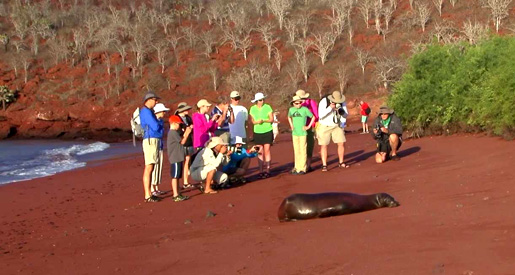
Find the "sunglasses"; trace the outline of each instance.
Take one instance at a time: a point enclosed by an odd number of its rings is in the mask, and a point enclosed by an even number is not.
[[[238,101],[242,98],[240,97],[237,97],[233,98],[234,100]]]
[[[260,99],[256,101],[261,102],[264,101],[262,100],[264,99]]]
[[[303,104],[300,102],[295,102],[292,104],[297,105]]]

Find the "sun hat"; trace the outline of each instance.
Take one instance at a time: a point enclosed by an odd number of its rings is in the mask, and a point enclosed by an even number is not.
[[[170,124],[175,123],[182,124],[184,123],[181,118],[177,115],[173,115],[169,117],[169,122]]]
[[[343,95],[338,91],[333,91],[331,95],[328,96],[328,99],[333,103],[341,103],[345,102],[345,96]]]
[[[212,105],[213,104],[209,103],[206,99],[202,99],[197,102],[197,107],[199,108],[204,106],[208,106],[208,107]]]
[[[380,107],[378,114],[393,114],[394,112],[394,110],[386,106],[381,106],[383,107]]]
[[[296,95],[294,96],[293,97],[291,101],[290,100],[290,105],[293,105],[294,102],[301,101],[303,100],[300,96]]]
[[[220,137],[214,136],[216,137],[212,137],[206,142],[205,147],[212,149],[218,145],[228,145],[228,144],[224,142],[222,138]]]
[[[230,98],[233,98],[240,97],[240,95],[238,91],[232,91],[230,94]]]
[[[165,112],[170,110],[170,109],[166,107],[163,103],[157,103],[153,109],[154,109],[154,113],[156,114],[160,112]]]
[[[241,136],[237,136],[236,135],[234,144],[245,144],[245,142],[244,142],[242,137]]]
[[[187,110],[189,110],[193,107],[189,106],[186,102],[180,102],[177,106],[177,111],[176,109],[175,114],[177,114]]]
[[[153,92],[150,91],[146,93],[143,99],[143,102],[145,102],[150,99],[154,98],[155,99],[160,99],[160,97],[158,96]]]
[[[300,90],[297,90],[295,94],[297,95],[295,96],[298,96],[303,99],[305,99],[309,97],[309,93],[307,93],[303,90],[299,89]]]
[[[250,101],[253,103],[254,103],[267,97],[263,94],[264,93],[258,92],[257,94],[256,92],[254,99]]]

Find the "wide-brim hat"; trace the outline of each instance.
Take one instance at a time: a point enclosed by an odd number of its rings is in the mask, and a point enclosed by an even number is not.
[[[263,94],[264,93],[259,92],[257,93],[256,93],[253,100],[250,101],[253,103],[254,103],[267,97]]]
[[[190,107],[186,102],[180,102],[177,106],[177,111],[176,109],[175,114],[180,113],[184,111],[192,109],[191,105]]]
[[[297,90],[295,94],[295,95],[301,97],[299,98],[305,99],[309,97],[309,93],[307,93],[303,90],[299,89],[301,90]]]
[[[381,106],[378,112],[378,114],[393,114],[394,112],[394,110],[386,106],[382,106],[382,108]]]
[[[290,105],[293,105],[293,103],[298,101],[302,102],[302,100],[303,100],[300,96],[297,95],[293,96],[293,97],[291,101],[290,100]]]
[[[199,108],[205,106],[212,106],[211,102],[210,104],[206,99],[202,99],[197,102],[197,107]]]
[[[343,95],[338,91],[333,91],[331,95],[328,96],[328,98],[331,102],[336,103],[341,103],[345,102],[345,96]]]
[[[165,112],[170,110],[170,109],[166,107],[163,103],[157,103],[154,107],[153,109],[155,114],[162,112]]]
[[[218,145],[228,145],[228,144],[224,142],[222,138],[220,137],[214,136],[216,137],[212,137],[205,143],[205,147],[212,149]]]
[[[184,123],[181,118],[177,115],[173,115],[169,117],[169,122],[170,124],[173,123],[183,124]]]
[[[234,144],[247,144],[242,140],[244,139],[240,136],[236,136],[235,139]]]
[[[230,94],[230,98],[233,98],[240,97],[240,95],[238,91],[232,91]]]
[[[149,91],[151,92],[147,92],[144,97],[143,100],[143,102],[145,102],[150,99],[154,98],[155,99],[160,99],[160,97],[155,94],[156,93]]]

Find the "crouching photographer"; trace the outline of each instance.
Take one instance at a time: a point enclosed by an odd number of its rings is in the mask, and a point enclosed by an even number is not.
[[[394,114],[394,110],[384,106],[380,108],[378,117],[375,120],[373,124],[374,128],[372,134],[377,143],[377,151],[375,157],[376,163],[382,163],[390,159],[396,161],[401,159],[397,154],[398,150],[402,144],[402,134],[403,130],[400,118]]]
[[[232,151],[231,158],[227,165],[223,166],[222,171],[229,176],[229,184],[246,183],[245,175],[249,167],[251,158],[253,158],[257,156],[259,148],[257,145],[253,147],[247,151],[243,146],[245,144],[242,137],[236,136],[235,139],[235,145],[228,148]],[[225,185],[229,188],[230,186]]]
[[[344,163],[344,144],[346,141],[344,129],[347,112],[345,104],[345,96],[338,91],[335,91],[331,94],[322,98],[318,106],[319,122],[316,132],[318,143],[321,147],[322,171],[327,171],[327,155],[328,157],[327,149],[330,141],[337,144],[339,163],[339,168],[347,168],[350,166]]]

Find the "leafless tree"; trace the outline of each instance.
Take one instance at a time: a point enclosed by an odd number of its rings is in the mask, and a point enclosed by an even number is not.
[[[332,31],[328,30],[314,34],[313,37],[312,44],[315,50],[316,50],[316,54],[320,57],[322,64],[323,65],[324,65],[331,50],[334,46],[336,37]]]
[[[187,26],[184,26],[180,28],[184,38],[189,42],[189,47],[192,48],[195,46],[196,37],[196,33],[195,28],[191,25]]]
[[[468,42],[472,45],[473,45],[477,43],[488,36],[488,29],[489,31],[488,25],[475,21],[473,24],[470,19],[464,23],[463,28],[463,32]]]
[[[375,26],[377,34],[381,34],[381,17],[383,13],[383,8],[381,0],[376,0],[373,5],[374,17]]]
[[[267,48],[268,54],[268,60],[270,60],[272,55],[272,51],[275,43],[280,40],[278,39],[280,38],[275,37],[272,31],[273,27],[271,23],[267,22],[268,23],[262,23],[257,26],[257,30],[260,34],[262,40]]]
[[[288,11],[292,8],[293,4],[293,0],[267,0],[266,3],[267,7],[274,15],[278,21],[280,30],[282,30],[284,21],[286,17]]]
[[[425,29],[426,25],[430,18],[431,12],[429,8],[426,4],[417,4],[416,7],[416,14],[418,22],[418,23],[421,27],[423,32],[425,32]]]
[[[345,89],[348,83],[348,73],[346,68],[345,65],[341,64],[342,65],[339,65],[335,73],[335,76],[339,84],[339,88],[342,93],[345,93]]]
[[[366,66],[372,59],[372,57],[368,51],[359,48],[355,48],[355,55],[356,53],[358,63],[362,70],[362,74],[364,75]]]
[[[145,57],[148,51],[148,44],[152,39],[153,34],[149,28],[147,28],[145,24],[136,24],[131,30],[132,35],[133,39],[129,44],[131,48],[135,55],[136,62],[135,66],[139,67],[143,65]]]
[[[15,77],[16,78],[18,77],[18,73],[19,61],[17,56],[11,55],[8,57],[8,61],[11,66],[12,67],[14,71]]]
[[[204,54],[208,59],[210,56],[210,55],[213,51],[213,46],[215,43],[216,42],[216,38],[213,32],[213,30],[202,31],[198,36],[198,38],[202,43],[204,50]]]
[[[440,16],[440,17],[442,16],[442,12],[443,4],[444,0],[432,0],[432,1]]]
[[[303,39],[305,40],[300,40],[294,44],[295,56],[300,70],[304,78],[304,81],[307,83],[310,67],[310,62],[309,57],[307,51],[310,46],[311,48],[312,42],[307,39]]]
[[[263,16],[263,8],[265,5],[265,1],[261,0],[249,0],[250,4],[251,3],[255,10],[257,14],[261,17]]]
[[[232,72],[229,75],[226,80],[229,87],[233,90],[238,90],[242,96],[243,100],[249,99],[251,94],[258,92],[262,92],[266,94],[271,92],[276,78],[273,73],[273,70],[268,66],[264,65],[260,65],[256,62],[249,62],[248,66],[241,68],[234,68]]]
[[[161,25],[166,36],[167,35],[168,35],[170,25],[174,22],[174,16],[168,13],[160,13],[158,16],[158,21]]]
[[[21,61],[24,71],[24,83],[27,84],[29,75],[29,69],[32,61],[30,55],[26,53],[23,53],[20,57]]]
[[[212,79],[213,85],[214,92],[215,91],[217,91],[219,84],[219,80],[220,76],[218,70],[214,64],[212,64],[209,68],[209,73]]]
[[[115,38],[113,41],[112,45],[113,45],[120,56],[121,58],[122,64],[125,64],[126,60],[127,52],[127,45],[123,43],[120,39]]]
[[[385,26],[386,30],[389,30],[389,23],[391,22],[393,14],[395,10],[394,6],[392,5],[388,5],[383,8],[383,14]]]
[[[280,70],[281,72],[282,56],[282,55],[279,49],[275,47],[274,48],[274,58],[275,64],[279,72]]]
[[[162,41],[160,41],[154,44],[152,44],[152,46],[156,51],[157,60],[161,67],[161,74],[164,74],[165,70],[165,67],[168,55],[169,50],[168,48],[168,44],[166,40]]]
[[[167,41],[168,40],[170,46],[172,47],[177,67],[179,66],[179,55],[178,48],[179,42],[183,37],[176,34],[172,34],[167,37]]]
[[[206,12],[209,24],[209,25],[213,24],[213,22],[219,25],[222,25],[224,20],[225,14],[224,16],[225,10],[224,12],[225,8],[223,2],[224,1],[212,1],[208,7],[207,6]]]
[[[349,38],[349,44],[352,45],[352,43],[354,35],[354,30],[351,24],[348,24],[348,30],[347,30]]]
[[[382,84],[385,89],[389,88],[390,83],[394,82],[400,79],[404,68],[404,64],[399,60],[393,58],[385,57],[377,60],[376,63],[376,79]]]
[[[435,23],[435,27],[433,32],[435,37],[437,38],[438,42],[449,43],[453,42],[457,31],[455,27],[454,26],[452,21],[447,20],[443,20]]]
[[[66,59],[67,51],[67,43],[66,39],[60,36],[56,36],[55,38],[48,41],[47,43],[49,51],[55,62],[56,66],[61,60]]]
[[[361,13],[366,24],[366,27],[369,28],[369,23],[370,13],[373,6],[373,0],[361,0],[358,5],[360,13]]]
[[[452,6],[455,7],[455,3],[456,4],[458,0],[449,0]]]
[[[409,0],[409,3],[411,10],[414,10],[415,2],[415,0]]]
[[[252,39],[251,41],[250,31],[249,33],[241,34],[243,35],[239,36],[237,41],[236,44],[237,49],[239,49],[242,53],[244,57],[244,60],[247,60],[247,54],[250,49],[252,45]]]
[[[285,69],[289,81],[287,86],[291,87],[290,91],[291,90],[295,90],[298,86],[299,84],[302,80],[302,74],[300,70],[299,66],[297,63],[291,62]]]
[[[499,32],[499,29],[503,19],[509,16],[509,9],[508,7],[512,1],[513,0],[484,0],[485,3],[487,7],[491,10],[491,14],[493,22],[496,28],[496,32]]]
[[[299,29],[301,33],[303,38],[306,38],[309,30],[309,25],[314,13],[311,9],[307,9],[305,8],[300,10],[300,12],[296,19],[298,23]]]
[[[322,98],[323,96],[323,90],[327,82],[325,77],[325,73],[320,71],[316,71],[313,76],[315,79],[315,83],[317,87],[319,98]]]
[[[292,45],[295,44],[296,40],[298,37],[298,29],[297,22],[294,20],[289,20],[287,19],[284,24],[288,35],[288,43]]]

